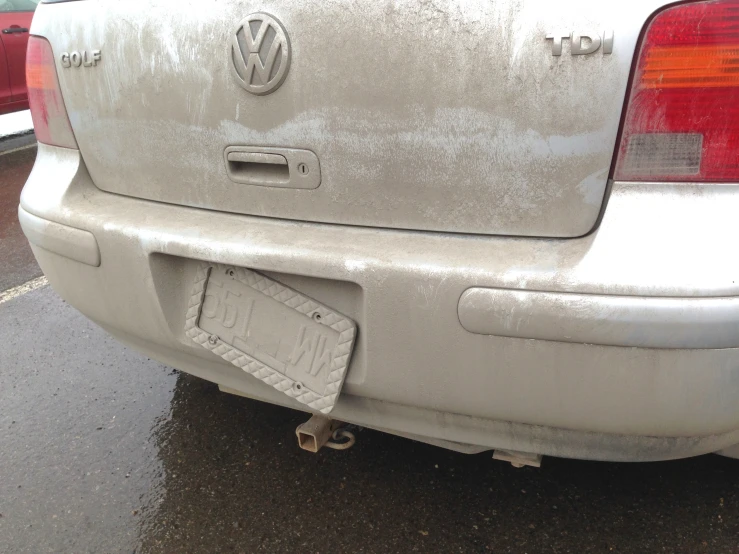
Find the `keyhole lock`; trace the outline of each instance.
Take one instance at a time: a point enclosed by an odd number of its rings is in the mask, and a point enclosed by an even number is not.
[[[297,166],[297,171],[302,175],[308,175],[309,171],[310,171],[308,165],[305,163],[299,163]]]

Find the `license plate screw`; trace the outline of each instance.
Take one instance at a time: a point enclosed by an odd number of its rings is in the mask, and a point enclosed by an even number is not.
[[[321,313],[315,312],[312,317],[316,322],[320,322],[322,319]]]
[[[226,273],[231,277],[235,277],[235,271],[232,269],[228,269]]]
[[[216,345],[218,342],[219,338],[215,335],[210,335],[209,339],[208,337],[208,342],[212,345]]]

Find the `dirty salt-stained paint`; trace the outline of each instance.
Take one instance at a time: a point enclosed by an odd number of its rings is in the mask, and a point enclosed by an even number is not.
[[[452,0],[379,2],[340,1],[334,2],[162,2],[113,2],[55,6],[54,17],[38,17],[33,32],[49,35],[56,52],[84,47],[101,49],[104,60],[93,69],[60,69],[60,79],[71,120],[87,166],[97,186],[108,191],[191,206],[299,220],[438,231],[566,237],[584,235],[595,225],[603,199],[635,44],[641,26],[660,1],[630,2],[628,8],[576,1],[566,8],[541,0],[502,2]],[[230,69],[229,40],[239,21],[254,11],[266,11],[283,22],[291,39],[292,63],[285,83],[274,93],[261,97],[250,95],[234,82]],[[228,180],[222,152],[228,145],[295,147],[313,150],[320,160],[322,180],[319,189],[304,191],[238,184]],[[611,55],[553,56],[546,34],[554,29],[614,29],[616,45]]]
[[[81,150],[40,146],[43,159],[29,180],[23,201],[31,213],[96,235],[104,261],[98,269],[73,272],[40,249],[35,250],[53,285],[69,302],[125,342],[196,375],[271,402],[290,402],[273,389],[257,389],[250,376],[197,351],[182,336],[189,289],[199,259],[262,271],[356,321],[360,332],[336,418],[428,438],[553,455],[644,460],[707,452],[736,443],[736,352],[729,348],[661,349],[513,337],[471,332],[460,325],[459,299],[470,288],[524,288],[555,293],[706,296],[736,293],[736,260],[715,255],[726,246],[702,247],[684,223],[695,210],[726,216],[737,202],[719,188],[703,185],[703,198],[687,198],[690,192],[665,188],[613,184],[609,207],[597,232],[575,240],[556,240],[587,232],[599,215],[636,35],[654,4],[631,2],[629,13],[620,6],[582,6],[558,15],[540,2],[366,4],[347,0],[330,3],[275,2],[259,7],[275,14],[291,32],[294,60],[289,77],[278,91],[260,98],[245,93],[230,77],[227,48],[233,27],[254,4],[217,3],[207,18],[175,10],[170,2],[155,3],[148,14],[115,2],[90,7],[103,52],[113,52],[112,62],[59,73]],[[223,149],[232,144],[308,148],[318,154],[324,179],[318,189],[307,191],[238,185],[226,177]],[[544,35],[553,26],[575,29],[613,24],[619,45],[612,55],[554,57]],[[90,23],[79,3],[38,9],[35,31],[49,35],[56,50],[71,48]],[[554,236],[551,240],[400,231],[396,229]],[[703,224],[715,236],[730,236],[735,226],[727,216]],[[207,39],[194,45],[167,31],[175,28]],[[609,314],[595,305],[590,320]],[[348,223],[351,227],[309,224],[316,222]],[[247,218],[222,211],[268,216]],[[678,250],[691,249],[687,262]]]

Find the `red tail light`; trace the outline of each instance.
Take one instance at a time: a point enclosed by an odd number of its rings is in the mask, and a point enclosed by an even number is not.
[[[739,0],[713,0],[678,5],[659,13],[652,21],[646,31],[639,54],[623,128],[614,178],[618,180],[698,182],[716,182],[739,181]]]
[[[77,144],[73,134],[60,89],[51,46],[46,39],[35,36],[29,36],[26,61],[26,81],[30,108],[37,140],[42,143],[69,148],[77,149]]]

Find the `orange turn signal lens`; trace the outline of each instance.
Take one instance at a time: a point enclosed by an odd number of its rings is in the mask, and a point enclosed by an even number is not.
[[[642,69],[640,87],[645,88],[715,87],[739,86],[739,44],[728,46],[717,45],[675,46],[660,46],[652,48],[647,52]]]

